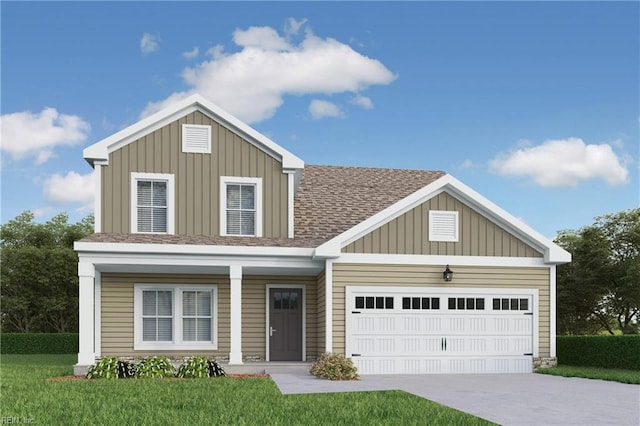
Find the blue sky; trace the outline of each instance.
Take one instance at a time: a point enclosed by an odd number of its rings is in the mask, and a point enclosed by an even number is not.
[[[592,223],[593,217],[639,206],[640,3],[636,2],[580,2],[328,3],[262,2],[258,3],[160,2],[58,3],[2,2],[2,89],[1,93],[2,155],[2,223],[29,209],[42,221],[63,210],[75,221],[92,211],[91,167],[82,159],[82,149],[127,126],[171,100],[198,91],[309,163],[445,170],[551,239],[559,229],[574,229]]]

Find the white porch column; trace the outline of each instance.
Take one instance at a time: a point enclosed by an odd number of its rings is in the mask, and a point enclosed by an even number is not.
[[[242,267],[239,265],[230,265],[230,273],[230,343],[229,364],[242,364],[242,305]]]
[[[326,260],[325,267],[325,343],[325,352],[333,352],[333,275],[333,264],[331,260]]]
[[[550,268],[550,316],[549,320],[550,352],[549,356],[553,358],[557,357],[556,352],[556,337],[557,315],[557,309],[556,305],[557,301],[556,290],[557,292],[556,269],[556,265],[552,265]]]
[[[94,290],[95,266],[91,263],[80,261],[78,265],[79,287],[79,341],[78,366],[87,366],[95,363],[94,340],[94,332],[95,328],[94,321]]]

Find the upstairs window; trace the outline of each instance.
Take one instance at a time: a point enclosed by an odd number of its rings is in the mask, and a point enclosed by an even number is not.
[[[440,242],[458,242],[459,238],[459,229],[458,212],[456,211],[443,211],[431,210],[428,212],[429,216],[429,227],[428,231],[429,233],[428,237],[429,241]]]
[[[182,151],[186,153],[204,153],[211,154],[211,126],[206,125],[184,124],[182,126]]]
[[[249,184],[228,184],[226,188],[227,206],[226,212],[227,214],[227,226],[226,233],[232,235],[255,235],[256,210],[255,207],[255,185]]]
[[[256,178],[221,177],[221,235],[248,236],[262,236],[262,179]]]
[[[173,204],[174,194],[173,175],[160,174],[132,173],[131,186],[131,199],[132,213],[131,228],[133,233],[173,233],[173,212],[174,208]]]

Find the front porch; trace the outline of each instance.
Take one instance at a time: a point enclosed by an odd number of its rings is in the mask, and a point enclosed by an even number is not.
[[[270,255],[233,257],[199,253],[186,257],[175,252],[147,253],[132,252],[130,246],[122,253],[105,252],[103,247],[100,253],[79,250],[80,342],[76,375],[100,358],[107,356],[135,359],[156,355],[166,356],[175,360],[195,355],[202,355],[220,360],[228,371],[236,371],[240,374],[253,374],[292,368],[308,371],[310,362],[326,350],[324,327],[325,322],[323,278],[324,262],[311,260],[304,249],[296,249],[287,256]],[[204,313],[188,314],[188,300],[202,293],[210,309]],[[194,315],[205,324],[204,339],[194,338],[195,331],[190,334]],[[161,294],[169,299],[168,311],[161,315],[158,306]],[[147,295],[157,298],[151,316],[147,310]],[[285,332],[298,337],[281,339]],[[203,247],[197,245],[193,251],[202,252]],[[160,251],[167,250],[155,245]],[[148,327],[150,317],[152,329]]]

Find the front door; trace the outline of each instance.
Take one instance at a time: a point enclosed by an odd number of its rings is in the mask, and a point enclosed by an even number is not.
[[[302,314],[303,308],[302,289],[288,288],[269,288],[269,327],[268,331],[269,345],[269,359],[272,361],[302,361]]]

